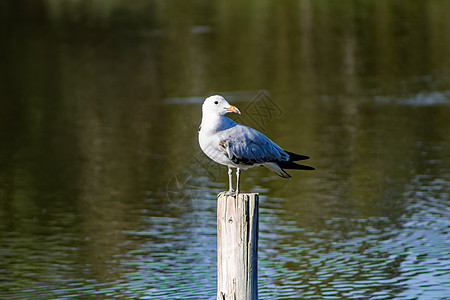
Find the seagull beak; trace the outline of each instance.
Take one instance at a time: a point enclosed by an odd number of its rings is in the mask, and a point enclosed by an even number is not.
[[[235,106],[231,105],[230,107],[226,109],[228,112],[232,112],[234,113],[241,114],[240,110]]]

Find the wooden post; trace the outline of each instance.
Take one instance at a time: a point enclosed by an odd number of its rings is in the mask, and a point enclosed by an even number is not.
[[[218,280],[217,300],[258,300],[257,264],[258,238],[258,215],[259,195],[255,193],[240,193],[238,197],[219,194],[217,208],[217,228]]]

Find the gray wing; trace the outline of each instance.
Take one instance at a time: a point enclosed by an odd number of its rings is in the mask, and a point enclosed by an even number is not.
[[[249,127],[239,124],[224,131],[221,135],[220,142],[221,151],[223,151],[234,164],[243,164],[247,165],[260,164],[268,162],[285,161],[289,160],[289,155],[281,148],[263,134]]]

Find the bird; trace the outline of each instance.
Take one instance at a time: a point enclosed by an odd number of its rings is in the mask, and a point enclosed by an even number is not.
[[[241,170],[245,170],[257,166],[263,166],[272,171],[283,178],[292,178],[284,169],[314,170],[314,167],[303,165],[294,162],[309,159],[308,156],[286,151],[260,132],[250,127],[236,122],[224,115],[231,113],[241,114],[240,110],[234,105],[230,105],[226,99],[219,95],[214,95],[205,99],[202,105],[202,118],[198,136],[199,144],[202,151],[211,159],[217,163],[228,166],[229,188],[225,195],[239,195],[239,189]],[[232,169],[236,168],[236,190],[233,189],[232,180]]]

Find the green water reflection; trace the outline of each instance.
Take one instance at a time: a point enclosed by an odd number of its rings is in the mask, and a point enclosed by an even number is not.
[[[450,141],[450,25],[448,1],[243,1],[221,2],[199,1],[44,1],[13,1],[1,3],[0,102],[0,298],[37,298],[80,297],[107,299],[125,297],[160,299],[211,299],[215,294],[215,194],[226,187],[226,171],[211,164],[200,152],[196,139],[202,98],[220,92],[245,112],[241,120],[263,131],[286,149],[310,155],[316,172],[293,173],[295,178],[286,182],[265,170],[256,169],[243,173],[243,190],[261,192],[260,296],[264,299],[387,299],[442,298],[450,293],[448,280],[450,265],[449,247]],[[248,107],[260,90],[266,90],[281,114],[257,120]],[[173,184],[181,177],[186,185]]]

